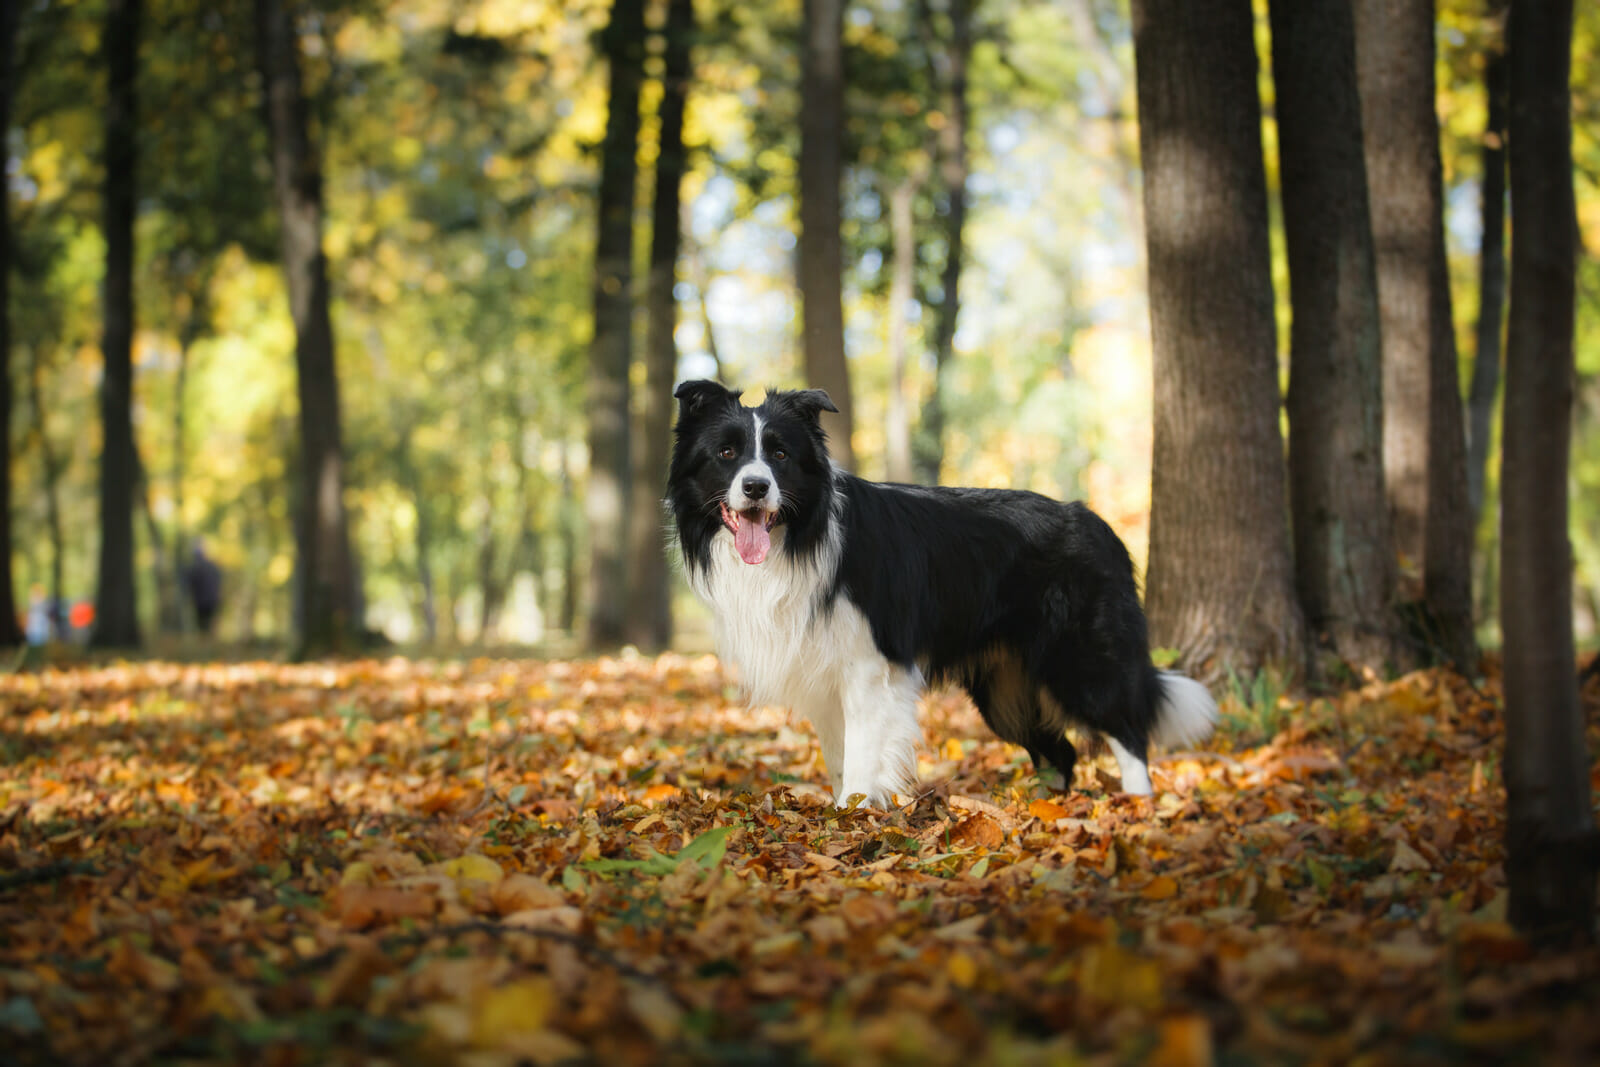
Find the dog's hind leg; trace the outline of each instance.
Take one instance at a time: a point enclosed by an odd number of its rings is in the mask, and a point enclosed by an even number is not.
[[[1028,753],[1037,775],[1062,790],[1070,788],[1077,753],[1058,723],[1047,720],[1039,693],[1016,658],[1008,653],[995,652],[967,671],[965,687],[990,729],[1003,740],[1023,747]],[[1059,784],[1048,781],[1050,768],[1061,775]]]
[[[1125,743],[1114,736],[1107,734],[1106,739],[1117,760],[1121,774],[1124,792],[1133,795],[1150,796],[1153,790],[1148,768],[1145,743],[1138,743],[1136,748],[1133,741]]]
[[[1077,754],[1076,749],[1062,730],[1041,722],[1035,727],[1025,745],[1038,775],[1044,779],[1046,763],[1062,778],[1059,784],[1046,783],[1063,792],[1071,789]]]

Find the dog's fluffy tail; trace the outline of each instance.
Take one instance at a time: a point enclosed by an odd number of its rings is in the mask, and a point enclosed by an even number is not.
[[[1159,693],[1155,725],[1151,735],[1152,740],[1166,748],[1189,747],[1204,741],[1213,733],[1219,716],[1217,705],[1205,685],[1174,671],[1160,671],[1158,675]]]

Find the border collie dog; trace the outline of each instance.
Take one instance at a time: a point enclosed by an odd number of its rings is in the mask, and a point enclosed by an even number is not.
[[[1149,794],[1147,743],[1192,744],[1210,735],[1218,712],[1206,688],[1191,679],[1153,667],[1130,557],[1111,527],[1086,507],[1023,491],[924,487],[867,482],[832,466],[819,418],[835,407],[823,390],[771,391],[757,408],[740,404],[738,394],[710,381],[688,381],[676,389],[680,407],[667,490],[687,579],[713,612],[718,650],[737,667],[753,702],[789,707],[814,723],[837,804],[860,794],[870,806],[889,807],[894,793],[909,795],[916,778],[917,699],[926,679],[963,685],[995,734],[1026,749],[1039,773],[1050,763],[1070,787],[1076,754],[1064,731],[1071,723],[1103,733],[1118,761],[1125,792]]]

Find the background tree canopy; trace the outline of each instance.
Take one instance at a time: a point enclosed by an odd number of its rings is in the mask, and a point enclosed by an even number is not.
[[[309,142],[321,161],[322,229],[342,418],[343,479],[357,623],[402,644],[560,642],[585,628],[594,519],[587,502],[597,200],[608,109],[607,2],[331,0],[290,5]],[[1151,360],[1130,10],[1109,0],[855,0],[841,17],[841,289],[857,469],[876,477],[914,453],[916,477],[1082,497],[1108,518],[1143,564],[1151,502]],[[302,459],[294,353],[254,7],[243,1],[146,0],[138,33],[132,412],[137,474],[133,525],[138,612],[145,635],[182,630],[181,574],[196,540],[223,566],[225,595],[216,635],[227,641],[280,641],[296,627],[295,478]],[[110,11],[102,0],[24,5],[9,80],[11,542],[18,612],[44,597],[93,602],[97,580],[105,150]],[[712,375],[749,390],[806,381],[798,266],[806,10],[797,0],[751,3],[695,3],[682,137],[681,233],[673,282],[677,378]],[[1579,641],[1593,639],[1600,607],[1600,327],[1600,89],[1583,74],[1600,56],[1600,12],[1578,4],[1573,51],[1574,166],[1580,231],[1571,522]],[[1471,382],[1477,344],[1486,68],[1502,46],[1502,14],[1473,0],[1443,0],[1434,17],[1444,231],[1461,383]],[[653,194],[660,154],[669,4],[644,4],[629,280],[631,353],[630,411],[639,425],[660,383],[645,374]],[[1266,4],[1255,8],[1280,374],[1288,381],[1291,308],[1279,186],[1277,115]],[[1473,571],[1479,632],[1494,638],[1497,450],[1489,449]],[[705,644],[698,609],[676,592],[677,643]]]

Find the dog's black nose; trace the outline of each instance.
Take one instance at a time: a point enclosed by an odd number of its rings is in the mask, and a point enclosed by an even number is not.
[[[757,477],[746,477],[741,484],[745,495],[752,500],[763,500],[766,496],[771,484],[768,479]]]

